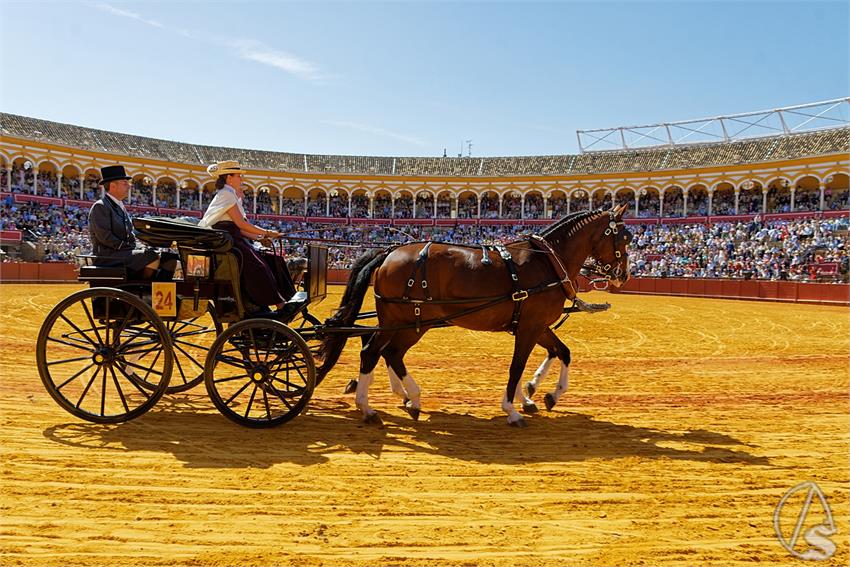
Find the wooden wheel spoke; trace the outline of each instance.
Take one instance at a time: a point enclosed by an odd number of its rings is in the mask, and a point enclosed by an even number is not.
[[[80,341],[63,335],[63,337],[69,340],[63,340],[51,337],[47,337],[46,340],[51,342],[55,342],[62,345],[81,350],[88,352],[93,352],[91,348],[88,347],[91,345],[86,346],[82,346],[88,344],[83,341]]]
[[[147,367],[125,360],[123,360],[122,364],[134,368],[146,371],[145,378],[145,382],[147,377],[150,373],[156,374],[162,376],[162,372],[154,369],[151,367]],[[156,362],[163,351],[159,351],[156,357],[152,363],[152,367]]]
[[[121,365],[116,365],[120,373],[141,393],[147,398],[151,398],[151,394],[140,386],[138,383],[139,379],[131,376],[127,373]]]
[[[67,318],[64,313],[60,313],[59,316],[62,319],[78,333],[83,337],[93,346],[97,349],[100,345],[93,340],[82,330],[74,323]]]
[[[124,393],[119,384],[114,368],[110,365],[109,369],[115,386],[121,400],[123,406],[125,410],[125,412],[129,413],[130,409],[127,403]]]
[[[107,370],[106,366],[101,367],[103,376],[101,386],[101,399],[100,414],[101,416],[105,415],[106,390],[107,376]]]
[[[240,379],[246,379],[250,377],[246,374],[240,374],[242,375],[237,375],[221,378],[214,379],[212,380],[216,383],[221,383],[235,380]]]
[[[267,382],[267,387],[271,392],[274,395],[284,403],[290,411],[293,409],[293,405],[287,400],[283,393],[278,390],[271,382]]]
[[[105,344],[97,328],[97,326],[92,316],[90,309],[85,301],[81,301],[81,304],[89,321],[91,324],[96,337],[97,337],[99,344]]]
[[[245,418],[247,419],[251,409],[259,386],[255,383],[254,388],[249,399],[244,415]]]
[[[97,376],[99,372],[99,368],[97,368],[91,377],[89,381],[83,391],[75,406],[78,410],[84,399],[91,387]]]
[[[61,390],[65,386],[77,378],[85,372],[95,366],[95,362],[93,362],[82,369],[66,380],[61,384],[57,386],[57,390]]]
[[[224,402],[226,406],[229,406],[233,400],[241,394],[249,385],[254,383],[249,379],[246,383],[233,394],[229,399]]]
[[[131,305],[130,310],[125,316],[121,322],[120,326],[113,332],[113,341],[116,346],[119,343],[121,335],[124,331],[128,323],[131,319],[131,315],[135,313],[136,307]]]
[[[77,362],[85,360],[91,360],[91,355],[66,359],[48,362],[45,364],[48,366],[52,366],[58,364],[63,364],[73,362]]]
[[[247,365],[245,361],[241,359],[223,354],[216,355],[216,361],[226,363],[232,366],[238,367],[247,370]]]

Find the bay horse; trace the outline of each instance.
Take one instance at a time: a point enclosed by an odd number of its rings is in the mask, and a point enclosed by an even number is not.
[[[513,404],[518,394],[526,414],[538,410],[530,398],[556,357],[562,362],[558,386],[545,398],[547,409],[551,409],[567,388],[571,350],[549,329],[562,314],[565,301],[576,298],[575,281],[589,257],[596,261],[592,270],[619,288],[628,280],[629,268],[626,248],[632,238],[622,219],[626,204],[609,210],[582,211],[559,219],[536,236],[499,247],[479,247],[433,242],[416,242],[387,249],[368,251],[354,263],[339,309],[325,323],[326,328],[353,326],[374,273],[378,331],[363,339],[355,400],[367,423],[380,423],[380,417],[368,404],[368,392],[379,357],[386,359],[392,392],[403,399],[405,409],[416,420],[420,411],[420,389],[407,370],[403,358],[430,328],[451,325],[479,331],[509,331],[515,335],[514,350],[505,392],[501,405],[510,425],[524,428],[527,424]],[[325,333],[321,340],[317,380],[323,379],[336,363],[349,336],[343,333]],[[547,356],[524,391],[518,386],[529,356],[536,344],[546,349]]]

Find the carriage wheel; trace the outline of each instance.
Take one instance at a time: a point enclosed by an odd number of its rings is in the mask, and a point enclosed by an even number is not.
[[[152,407],[165,392],[171,375],[173,359],[169,332],[162,321],[145,302],[130,293],[112,288],[93,288],[71,294],[50,311],[41,328],[36,344],[36,356],[39,373],[48,392],[60,406],[75,416],[97,423],[118,423],[137,417]],[[138,375],[144,376],[144,382],[154,387],[145,389]],[[139,358],[147,358],[147,362],[139,363]]]
[[[221,334],[223,327],[221,321],[213,304],[209,301],[206,314],[195,318],[182,320],[178,319],[165,321],[171,340],[174,358],[174,370],[165,394],[172,394],[181,392],[191,389],[203,381],[204,375],[204,366],[207,355],[216,337]],[[153,391],[156,387],[156,383],[150,383],[138,371],[135,375],[143,387]],[[156,352],[151,352],[136,362],[143,364],[152,359]]]
[[[321,321],[311,314],[305,309],[288,325],[298,333],[308,346],[315,366],[318,367],[321,363],[321,359],[319,352],[320,341],[315,331],[316,326],[321,325]],[[320,384],[324,378],[317,378],[315,386]]]
[[[211,348],[205,364],[205,385],[212,401],[223,415],[239,424],[256,428],[277,426],[294,418],[306,407],[315,386],[315,366],[308,346],[298,333],[281,323],[267,319],[252,319],[233,324],[219,336]]]

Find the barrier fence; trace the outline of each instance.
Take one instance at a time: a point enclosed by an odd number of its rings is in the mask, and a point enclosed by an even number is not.
[[[631,278],[624,288],[617,289],[612,286],[608,290],[614,293],[666,295],[676,296],[814,303],[840,305],[850,305],[850,284],[785,281],[685,278]],[[9,262],[0,264],[0,282],[41,283],[75,282],[77,278],[77,266],[66,263],[29,263]],[[350,273],[349,269],[328,269],[328,284],[345,284]],[[579,286],[580,291],[588,291],[592,288],[587,281],[580,277]]]

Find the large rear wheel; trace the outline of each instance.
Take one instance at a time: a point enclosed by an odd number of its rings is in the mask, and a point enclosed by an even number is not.
[[[98,423],[115,423],[130,420],[148,411],[166,391],[172,371],[173,359],[170,334],[163,322],[145,302],[129,292],[110,288],[92,288],[71,294],[50,311],[41,328],[36,345],[37,366],[43,383],[48,392],[61,407],[79,418]]]

